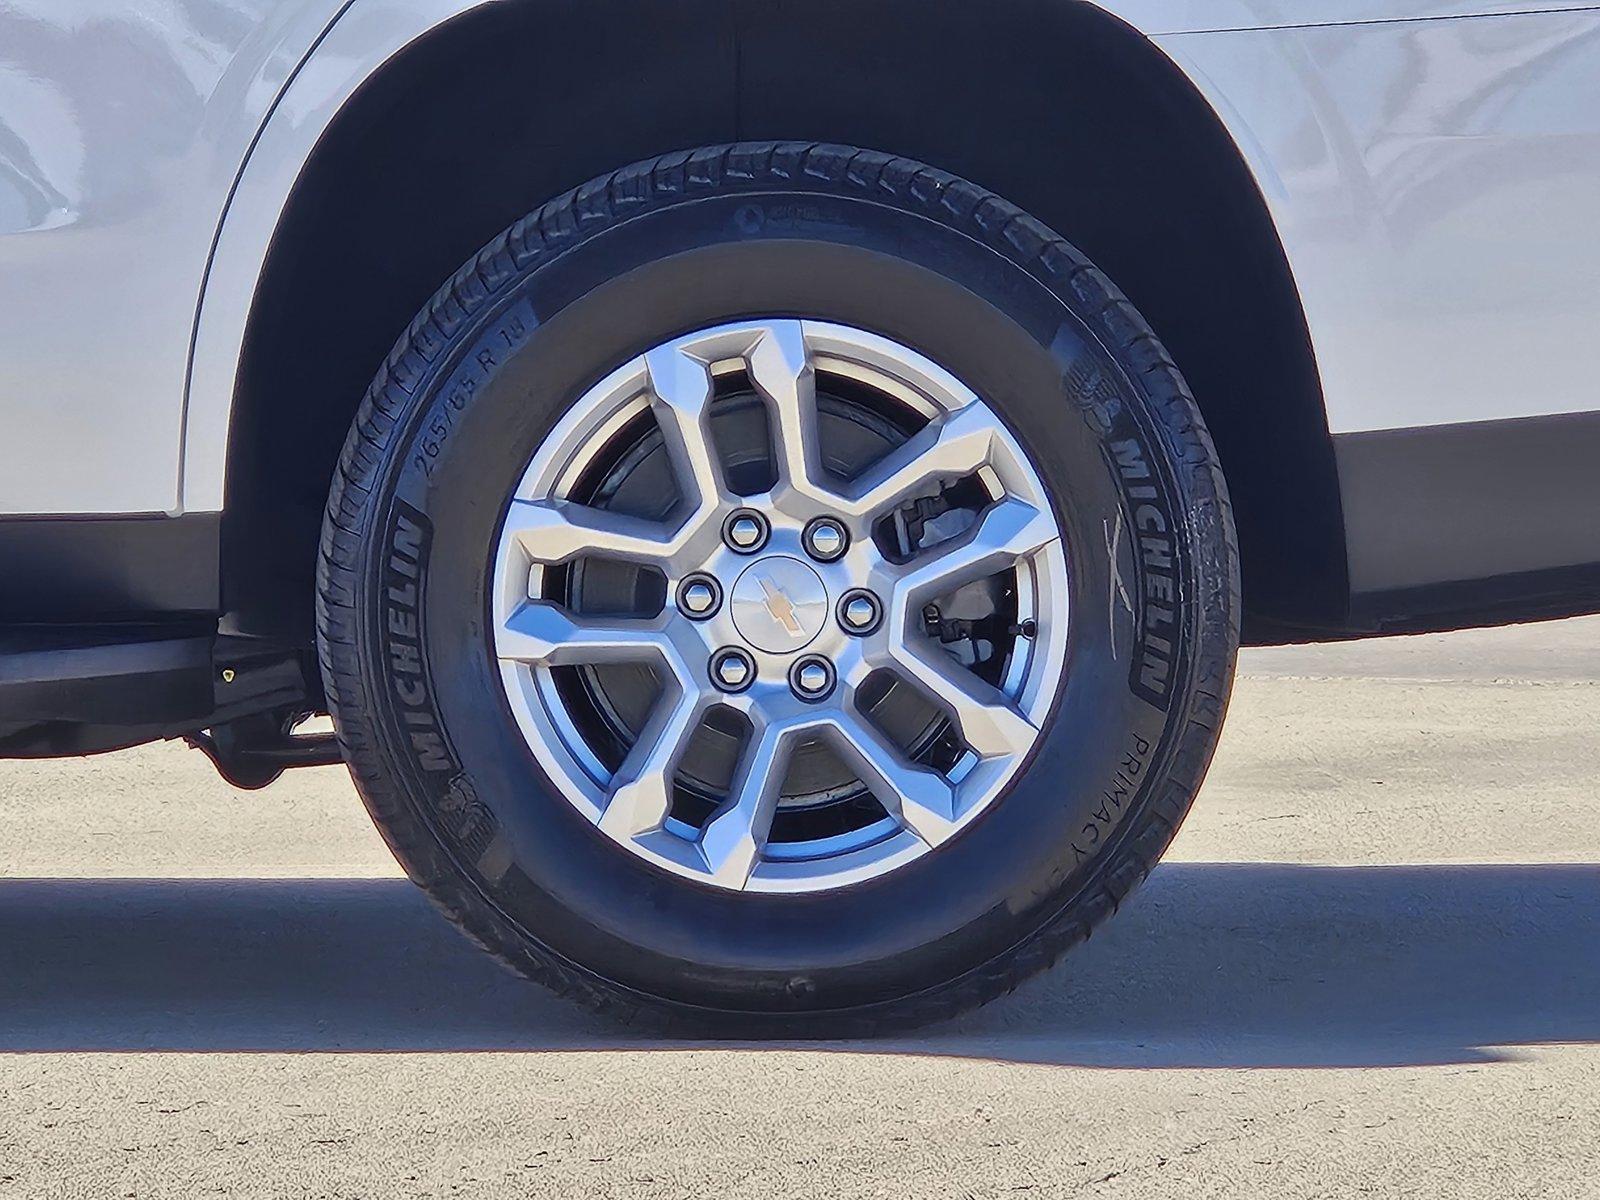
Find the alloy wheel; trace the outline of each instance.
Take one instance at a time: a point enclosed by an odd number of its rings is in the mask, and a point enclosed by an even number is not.
[[[1050,501],[1025,452],[986,402],[919,352],[865,331],[817,321],[775,320],[722,325],[670,341],[624,364],[580,396],[533,456],[508,507],[493,564],[493,647],[509,704],[530,750],[563,796],[608,839],[647,862],[718,889],[808,892],[859,883],[935,851],[995,803],[1028,756],[1063,680],[1068,632],[1066,555]],[[833,428],[870,430],[877,454],[841,475]],[[660,502],[631,511],[616,500],[627,481]],[[729,453],[734,433],[754,430],[763,454]]]

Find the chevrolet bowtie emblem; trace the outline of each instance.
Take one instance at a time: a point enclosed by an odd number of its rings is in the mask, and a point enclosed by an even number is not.
[[[793,604],[785,593],[767,577],[761,576],[758,581],[765,596],[765,606],[772,619],[783,627],[792,635],[799,636],[805,632]]]

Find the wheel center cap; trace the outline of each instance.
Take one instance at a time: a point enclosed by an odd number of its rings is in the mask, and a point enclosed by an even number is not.
[[[828,593],[820,577],[809,565],[793,557],[775,556],[759,559],[740,574],[729,594],[733,621],[740,634],[754,647],[770,653],[795,652],[810,643],[822,631],[828,616]]]

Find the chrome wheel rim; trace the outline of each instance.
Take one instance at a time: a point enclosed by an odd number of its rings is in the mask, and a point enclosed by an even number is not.
[[[987,403],[929,359],[888,339],[833,323],[775,320],[722,325],[670,341],[623,365],[578,398],[535,453],[509,502],[492,565],[493,645],[506,697],[528,747],[563,797],[610,841],[655,866],[716,888],[769,892],[814,891],[860,883],[938,850],[994,804],[1029,756],[1062,683],[1068,635],[1067,558],[1049,497],[1024,450]],[[668,520],[644,520],[575,499],[609,446],[641,422],[653,422],[680,497]],[[775,819],[790,819],[783,787],[795,754],[817,746],[842,764],[866,797],[848,830],[783,841],[773,836]],[[632,740],[606,761],[563,679],[608,664],[644,664],[661,688]],[[848,388],[856,403],[893,407],[905,439],[849,479],[829,472],[819,430],[818,377]],[[770,446],[772,483],[754,495],[734,492],[714,434],[724,380],[736,376],[759,398]],[[600,617],[576,610],[559,595],[565,573],[590,558],[629,565],[662,580],[660,611]],[[744,730],[726,787],[701,820],[685,818],[679,767],[712,716]],[[887,686],[927,703],[943,721],[936,751],[902,744],[883,727],[873,700]],[[987,597],[1003,611],[961,625],[974,596]],[[918,514],[937,509],[955,532],[930,534]],[[967,507],[937,508],[959,490]]]

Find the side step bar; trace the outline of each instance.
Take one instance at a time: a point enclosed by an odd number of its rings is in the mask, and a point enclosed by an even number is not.
[[[212,657],[215,635],[182,634],[151,627],[31,627],[0,632],[0,756],[33,757],[87,753],[162,736],[162,730],[202,719],[213,709]]]
[[[193,621],[183,625],[20,626],[0,629],[0,758],[62,757],[94,753],[165,738],[186,736],[215,762],[226,778],[243,786],[261,786],[287,767],[339,761],[332,735],[292,737],[293,724],[320,704],[314,667],[305,648],[215,634],[213,618],[201,629]]]

